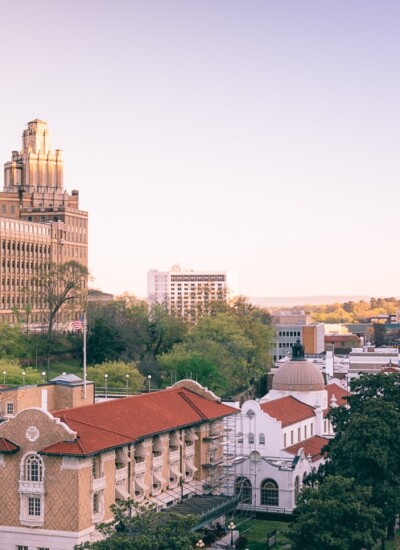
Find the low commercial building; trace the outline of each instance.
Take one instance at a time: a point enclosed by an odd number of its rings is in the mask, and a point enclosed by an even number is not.
[[[221,403],[217,397],[193,381],[183,381],[166,390],[81,406],[48,411],[61,402],[57,392],[69,394],[69,404],[72,396],[85,391],[82,382],[64,380],[64,384],[54,384],[55,389],[50,392],[47,386],[33,392],[33,406],[21,407],[18,402],[29,389],[21,389],[13,402],[14,409],[5,414],[0,425],[0,550],[14,550],[18,548],[50,548],[60,550],[72,550],[77,543],[97,540],[95,528],[98,523],[113,519],[110,507],[118,499],[132,498],[136,503],[151,501],[159,508],[169,507],[196,494],[212,493],[212,476],[221,471],[223,447],[219,444],[225,417],[237,413],[235,409]],[[5,404],[10,401],[11,392]]]

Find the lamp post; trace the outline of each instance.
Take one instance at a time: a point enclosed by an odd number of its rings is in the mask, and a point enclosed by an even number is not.
[[[229,531],[230,529],[231,535],[231,539],[230,543],[233,548],[233,532],[236,527],[235,523],[232,521],[231,521],[228,526]]]
[[[25,371],[22,371],[22,382],[24,386],[25,384],[25,375],[26,375]]]
[[[147,378],[148,378],[148,391],[150,394],[151,388],[151,380],[152,376],[149,374]]]
[[[129,389],[129,379],[130,375],[128,373],[125,375],[126,379],[126,395],[128,395]]]
[[[42,374],[42,381],[44,384],[45,380],[46,372],[44,371],[40,374]]]
[[[4,369],[3,374],[3,383],[5,386],[6,382],[6,375],[7,373]]]
[[[108,373],[104,374],[105,388],[105,397],[107,400],[108,394],[108,374],[106,374]]]
[[[205,544],[202,539],[199,539],[196,544],[196,548],[204,548],[205,546]]]

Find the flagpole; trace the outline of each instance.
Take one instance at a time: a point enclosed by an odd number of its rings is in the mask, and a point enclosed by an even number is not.
[[[83,367],[84,389],[84,399],[86,399],[87,395],[86,389],[87,379],[86,350],[86,338],[87,326],[86,311],[83,315]]]

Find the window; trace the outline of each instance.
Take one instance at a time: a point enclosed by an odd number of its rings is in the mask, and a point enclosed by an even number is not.
[[[279,506],[279,489],[277,483],[271,479],[267,479],[262,482],[261,487],[261,504],[269,506]]]
[[[297,438],[299,442],[301,439],[301,428],[298,428]]]
[[[252,485],[249,479],[242,477],[238,477],[235,482],[235,495],[239,496],[241,502],[246,502],[250,504],[252,503]]]
[[[12,402],[8,402],[6,407],[7,415],[13,415],[14,411],[14,404]]]
[[[295,480],[295,484],[294,493],[295,503],[297,504],[300,491],[300,480],[299,476],[296,476]]]
[[[94,493],[93,495],[93,499],[92,504],[93,514],[97,514],[100,513],[100,494],[98,493]]]
[[[29,497],[28,500],[28,515],[31,516],[40,517],[41,513],[41,501],[40,497]]]
[[[313,429],[314,425],[312,423],[310,427],[311,429],[311,436],[313,436]]]
[[[43,465],[42,458],[37,455],[31,455],[27,457],[25,464],[25,481],[43,482]]]
[[[16,548],[16,550],[28,550],[28,546],[22,545],[17,545]]]
[[[307,426],[308,425],[304,426],[304,437],[306,440],[308,435],[307,432]]]
[[[241,432],[239,432],[237,438],[238,436],[238,443],[243,443],[243,433]]]
[[[291,444],[295,443],[294,442],[294,432],[292,429],[290,433]]]
[[[264,433],[260,433],[259,436],[259,444],[261,445],[265,445],[265,435]]]
[[[254,444],[255,441],[255,437],[253,433],[249,433],[248,439],[249,443],[250,444]]]
[[[287,444],[287,435],[288,434],[284,433],[284,448],[286,448]]]

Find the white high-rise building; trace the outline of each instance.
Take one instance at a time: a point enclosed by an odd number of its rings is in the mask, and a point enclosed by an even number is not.
[[[167,303],[170,311],[174,311],[181,317],[188,320],[195,320],[200,309],[208,303],[213,301],[222,300],[226,301],[228,297],[234,290],[228,282],[228,275],[226,271],[198,271],[183,269],[178,265],[174,265],[170,271],[166,271],[150,270],[147,275],[147,289],[148,299],[153,302],[162,303]]]

